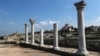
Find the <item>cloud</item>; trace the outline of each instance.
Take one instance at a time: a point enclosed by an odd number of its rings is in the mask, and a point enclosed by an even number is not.
[[[49,24],[53,24],[57,22],[55,21],[49,21]]]
[[[60,23],[60,21],[47,20],[43,20],[38,23],[35,23],[35,30],[38,31],[40,29],[49,30],[47,29],[52,29],[52,24],[57,23],[55,22]],[[29,30],[31,30],[31,26],[30,25]]]
[[[69,20],[73,18],[71,16],[67,16],[67,20],[68,18]]]
[[[40,21],[40,24],[43,25],[48,25],[48,22],[46,21]]]
[[[96,25],[100,26],[100,16],[98,17],[97,18],[97,19],[93,21],[94,23],[94,25]]]
[[[35,31],[40,30],[38,29],[42,29],[41,28],[40,24],[35,23]],[[28,26],[29,31],[31,31],[31,25]]]
[[[98,17],[95,21],[96,23],[100,22],[100,17]]]
[[[60,21],[56,21],[50,20],[48,21],[40,21],[40,25],[42,26],[51,25],[55,23],[60,23]]]
[[[12,22],[8,22],[9,25],[14,25],[16,23]]]
[[[6,10],[0,10],[0,13],[7,15],[10,15],[10,13],[5,11]]]
[[[41,27],[41,25],[39,24],[35,24],[35,27],[40,29]]]
[[[49,23],[49,24],[53,25],[52,24],[56,23],[60,23],[60,21],[54,21],[50,20]]]
[[[100,26],[100,16],[95,19],[88,22],[87,22],[86,26],[95,25],[96,26]]]

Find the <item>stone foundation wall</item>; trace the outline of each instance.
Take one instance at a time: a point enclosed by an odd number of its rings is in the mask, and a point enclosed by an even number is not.
[[[78,40],[76,39],[65,39],[63,40],[59,40],[59,46],[68,47],[78,48]],[[99,51],[100,51],[100,40],[86,40],[86,45],[88,50]],[[47,39],[49,40],[44,40],[45,45],[46,44],[53,45],[53,40],[51,39]]]

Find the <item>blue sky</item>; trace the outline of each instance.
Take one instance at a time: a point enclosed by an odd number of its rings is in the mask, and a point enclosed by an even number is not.
[[[59,29],[63,26],[64,26],[65,23],[69,23],[71,25],[75,27],[77,27],[77,16],[76,9],[74,5],[74,3],[79,1],[81,0],[0,0],[0,35],[4,34],[8,34],[13,33],[17,31],[20,33],[24,33],[24,23],[25,23],[29,24],[29,33],[30,31],[30,25],[29,19],[32,18],[36,20],[35,26],[35,30],[38,31],[42,28],[45,30],[49,30],[52,29],[52,25],[54,22],[58,22],[59,28]],[[100,0],[85,0],[85,1],[87,5],[85,8],[84,12],[85,20],[84,18],[85,24],[86,26],[93,25],[100,25]]]

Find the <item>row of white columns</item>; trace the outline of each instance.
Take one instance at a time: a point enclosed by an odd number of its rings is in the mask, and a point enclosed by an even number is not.
[[[84,34],[80,32],[84,32],[80,30],[82,29],[79,29],[79,34],[78,32],[79,36],[78,45],[79,48],[77,52],[79,54],[85,55],[88,54],[87,50],[86,49],[85,36],[83,36]],[[58,36],[58,25],[59,24],[55,23],[53,25],[53,49],[59,49],[59,46],[58,39],[59,41]],[[32,20],[31,22],[32,18],[30,21],[31,23],[31,35],[32,39],[31,40],[31,44],[34,45],[35,44],[34,41],[34,25]],[[40,46],[43,47],[44,45],[44,39],[43,34],[44,36],[43,32],[43,29],[41,29],[40,32]],[[28,26],[29,25],[25,24],[25,43],[29,43],[28,34]]]
[[[58,49],[58,25],[59,24],[55,23],[53,25],[53,33],[54,31],[53,36],[53,45],[54,47],[52,48],[57,49]],[[31,19],[30,18],[31,28],[31,36],[32,40],[31,38],[31,44],[34,45],[35,44],[34,41],[34,25],[35,21]],[[28,24],[25,24],[25,43],[29,43],[28,34]],[[44,42],[43,33],[43,29],[41,29],[40,32],[40,46],[44,46]]]
[[[78,18],[78,49],[77,54],[86,55],[88,54],[88,52],[86,48],[86,43],[85,36],[84,23],[84,17],[83,10],[86,4],[85,5],[84,0],[81,1],[74,4],[76,6]],[[59,48],[58,45],[58,26],[56,22],[53,26],[53,47],[54,49],[58,49]],[[34,44],[34,25],[35,21],[31,19],[30,18],[31,26],[31,38],[32,36],[31,44]],[[40,41],[40,46],[44,46],[43,33],[43,29],[41,30]],[[25,25],[25,31],[26,43],[28,43],[28,28],[26,23]]]
[[[31,43],[32,44],[34,44],[34,25],[35,21],[31,19],[29,20],[31,24],[31,40],[32,38]],[[25,24],[25,43],[28,43],[29,42],[28,35],[28,24]]]
[[[79,36],[78,43],[79,50],[78,48],[77,54],[87,55],[88,53],[86,47],[85,36],[84,31],[82,26],[82,24],[83,26],[82,21],[79,21],[79,28],[78,32]],[[55,49],[59,49],[58,40],[58,24],[56,22],[53,26],[53,48]],[[31,38],[32,36],[31,44],[34,45],[35,44],[34,41],[34,25],[32,21],[31,24]],[[25,24],[25,43],[28,43],[29,42],[28,37],[28,26],[29,25]],[[43,33],[43,29],[41,29],[40,32],[40,46],[44,46],[44,42]],[[82,16],[78,17],[81,18],[81,17]]]

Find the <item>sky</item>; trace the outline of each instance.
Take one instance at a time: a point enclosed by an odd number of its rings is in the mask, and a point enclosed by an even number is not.
[[[24,33],[25,26],[23,25],[26,23],[27,23],[29,28],[29,33],[30,31],[30,24],[29,20],[30,18],[35,20],[35,31],[40,31],[40,29],[48,30],[52,30],[53,28],[53,23],[57,22],[60,30],[64,25],[65,24],[67,23],[71,25],[72,26],[77,27],[77,13],[76,9],[74,5],[74,3],[81,1],[82,0],[0,0],[0,35],[9,34],[13,33],[17,31],[19,32],[17,33]],[[85,8],[84,9],[84,20],[85,26],[95,25],[99,26],[100,24],[100,0],[85,0],[86,4]]]

